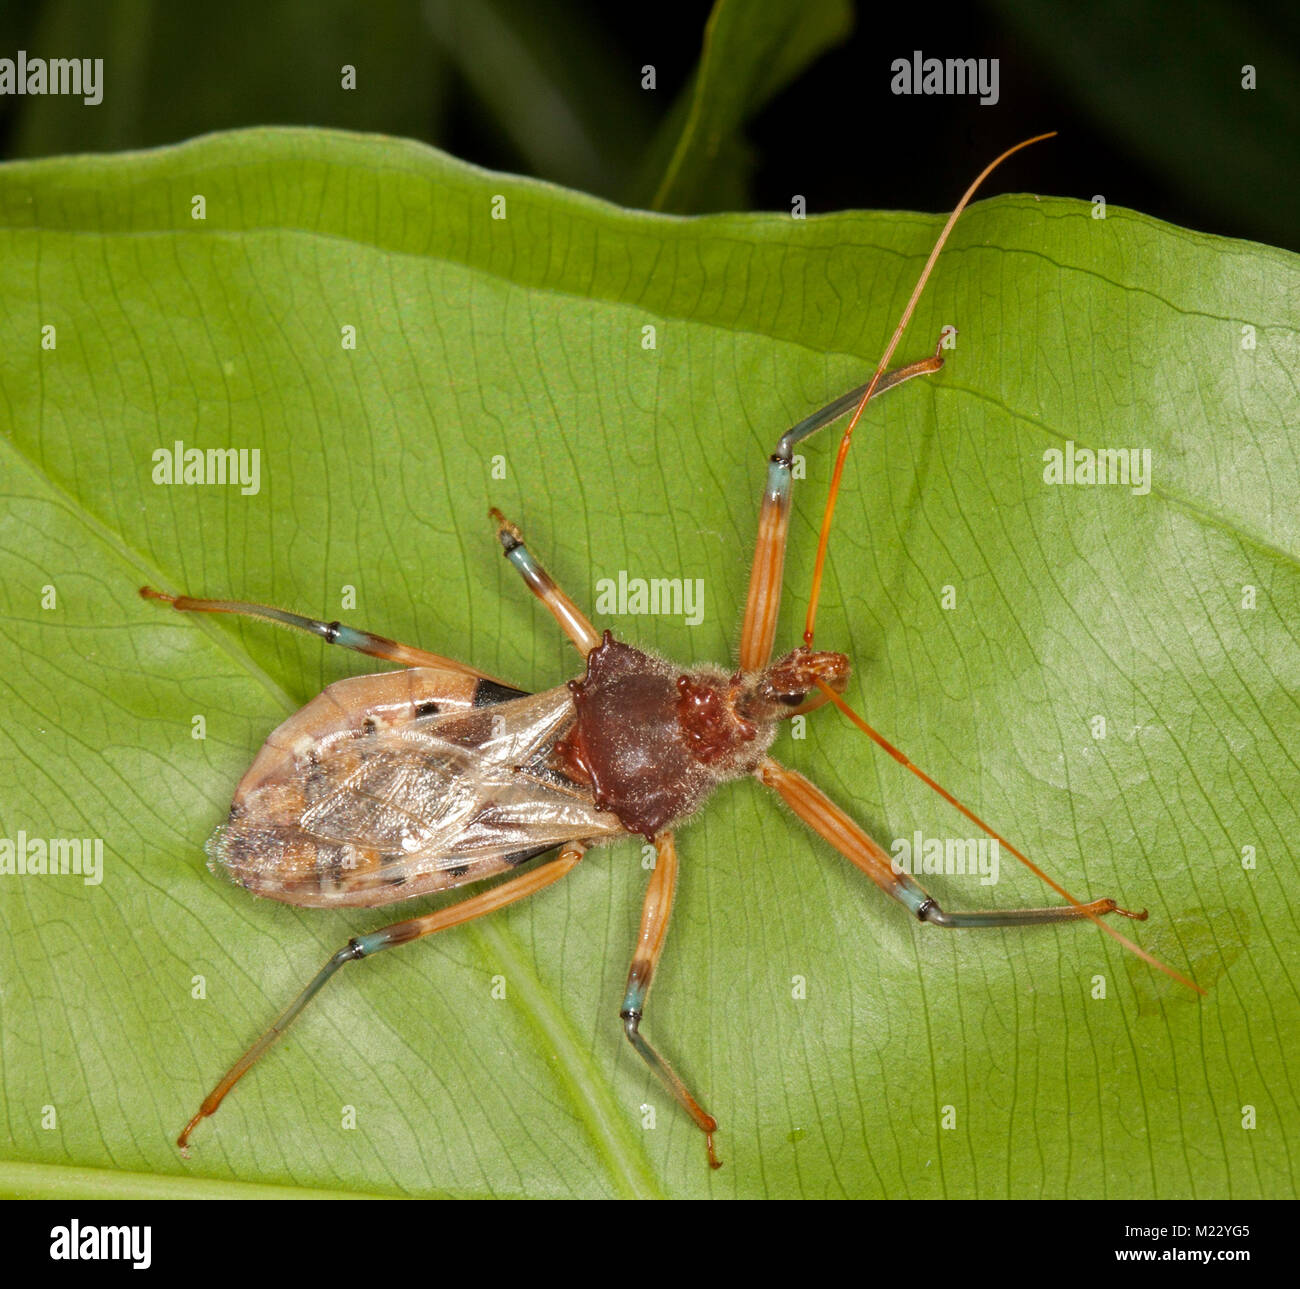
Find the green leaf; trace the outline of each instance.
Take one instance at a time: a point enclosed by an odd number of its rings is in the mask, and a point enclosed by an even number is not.
[[[102,838],[103,878],[0,875],[0,1191],[76,1195],[119,1173],[122,1193],[208,1194],[219,1181],[385,1195],[1247,1196],[1294,1194],[1297,1099],[1286,1056],[1296,1028],[1297,596],[1295,255],[1189,233],[1111,206],[1104,221],[1079,202],[1011,196],[975,205],[960,222],[900,352],[921,357],[946,323],[960,329],[944,370],[873,405],[859,426],[837,515],[817,640],[855,659],[850,697],[885,734],[1080,896],[1112,895],[1152,919],[1122,928],[1210,990],[1199,1000],[1086,925],[955,934],[918,926],[751,782],[727,786],[679,836],[683,879],[645,1028],[720,1121],[721,1172],[708,1172],[701,1139],[624,1043],[617,1017],[645,879],[636,842],[594,852],[560,885],[510,911],[344,970],[196,1136],[188,1163],[171,1142],[218,1076],[347,937],[389,921],[386,912],[324,913],[257,901],[208,872],[200,848],[263,739],[292,709],[367,660],[258,623],[182,616],[137,598],[138,585],[257,600],[356,623],[541,689],[577,673],[577,657],[498,554],[484,511],[495,503],[518,521],[557,580],[590,608],[602,577],[702,578],[704,617],[598,617],[624,637],[684,661],[732,658],[766,458],[783,428],[866,377],[937,233],[937,217],[883,213],[678,220],[620,210],[544,184],[491,174],[394,139],[266,129],[156,152],[0,168],[0,596],[0,838]],[[775,745],[883,839],[967,836],[968,825],[829,710]],[[797,644],[833,446],[827,434],[809,442],[796,497],[780,648]],[[1044,483],[1044,452],[1067,444],[1151,450],[1151,492]],[[175,443],[260,451],[260,490],[154,484],[152,454]],[[1030,906],[1052,898],[1005,855],[996,887],[959,875],[923,878],[946,907]]]
[[[751,163],[740,133],[744,124],[823,53],[849,35],[854,15],[844,0],[819,0],[795,6],[776,0],[717,0],[706,28],[700,62],[689,83],[666,117],[643,163],[641,193],[652,209],[686,213],[735,207],[746,186]]]

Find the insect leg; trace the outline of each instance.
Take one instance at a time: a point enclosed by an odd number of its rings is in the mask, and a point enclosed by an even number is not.
[[[482,678],[491,678],[462,662],[444,657],[362,630],[346,626],[337,621],[327,623],[275,608],[253,603],[169,595],[145,586],[139,592],[142,598],[161,601],[180,611],[222,613],[254,617],[305,631],[335,645],[370,656],[410,667],[425,666],[454,671]]]
[[[207,1097],[176,1140],[179,1147],[186,1152],[190,1135],[202,1119],[212,1115],[237,1082],[276,1041],[335,972],[345,964],[483,916],[545,888],[563,877],[579,862],[587,846],[576,841],[565,846],[554,860],[468,899],[432,913],[396,923],[353,939],[329,959],[314,979],[241,1058],[229,1070]]]
[[[896,871],[888,854],[861,827],[805,777],[766,757],[756,772],[760,781],[777,792],[797,816],[872,879],[884,892],[900,902],[925,923],[948,928],[1005,927],[1069,921],[1115,914],[1144,920],[1145,912],[1136,913],[1120,908],[1114,899],[1097,899],[1086,905],[1063,905],[1044,908],[963,912],[947,912],[905,872]]]
[[[781,596],[783,568],[788,530],[794,447],[804,439],[853,410],[869,388],[865,384],[839,398],[786,431],[769,460],[767,483],[761,505],[758,530],[741,638],[740,663],[742,670],[758,670],[770,662]],[[916,376],[939,371],[943,363],[938,346],[933,356],[883,374],[872,393],[873,400],[888,390]]]
[[[667,931],[676,884],[677,858],[672,832],[655,837],[656,863],[645,894],[637,949],[629,971],[625,998],[620,1013],[627,1039],[674,1098],[687,1112],[705,1134],[709,1161],[713,1169],[722,1166],[714,1153],[713,1134],[717,1128],[717,1121],[703,1109],[672,1068],[639,1032],[646,998]]]
[[[520,573],[529,589],[545,604],[566,634],[584,657],[601,644],[601,639],[585,616],[559,587],[529,551],[519,529],[502,515],[499,510],[492,508],[489,513],[497,528],[497,534],[505,556]]]

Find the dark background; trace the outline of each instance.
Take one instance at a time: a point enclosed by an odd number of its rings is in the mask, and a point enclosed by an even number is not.
[[[688,212],[721,209],[789,210],[792,194],[804,194],[810,214],[848,207],[947,210],[984,163],[1013,140],[1054,127],[1062,137],[1010,163],[992,188],[1106,199],[1202,231],[1300,247],[1300,4],[1099,3],[1065,6],[998,0],[960,6],[847,4],[848,18],[842,39],[754,113],[707,184],[684,204]],[[312,124],[415,136],[484,166],[538,175],[630,205],[649,204],[652,146],[699,61],[709,7],[542,0],[228,0],[215,6],[158,0],[0,0],[0,55],[105,57],[105,100],[96,108],[57,98],[0,98],[0,158],[157,146],[214,130],[261,124]],[[974,98],[894,96],[889,63],[916,49],[931,57],[1000,58],[1000,103],[981,107]],[[343,63],[358,67],[358,90],[338,88]],[[657,67],[657,90],[640,89],[641,66]],[[1244,64],[1256,67],[1257,89],[1240,88]]]

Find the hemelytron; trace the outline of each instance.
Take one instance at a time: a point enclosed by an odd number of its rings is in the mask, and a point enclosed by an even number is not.
[[[508,874],[504,881],[447,908],[393,923],[351,939],[216,1085],[177,1139],[184,1150],[192,1133],[342,965],[490,913],[557,882],[593,847],[639,834],[657,851],[619,1016],[629,1042],[704,1134],[713,1167],[716,1121],[641,1031],[647,997],[668,927],[677,875],[674,831],[725,781],[751,776],[775,792],[799,818],[923,923],[951,928],[1020,926],[1088,918],[1183,984],[1198,988],[1099,921],[1108,913],[1143,919],[1105,898],[1082,904],[1051,882],[1068,903],[1042,909],[948,912],[810,780],[768,755],[782,720],[832,702],[901,762],[1019,858],[1019,852],[867,726],[843,701],[851,666],[844,654],[813,650],[813,625],[835,499],[854,426],[868,400],[943,366],[940,353],[890,371],[888,364],[950,228],[986,174],[1024,143],[1003,154],[976,179],[948,220],[873,379],[787,430],[768,462],[737,667],[676,665],[598,631],[534,558],[519,530],[496,510],[490,512],[503,553],[585,659],[585,674],[540,694],[529,694],[466,664],[351,627],[244,602],[174,596],[143,587],[140,594],[184,611],[242,614],[278,622],[404,669],[335,682],[272,733],[237,788],[228,818],[207,845],[212,864],[257,895],[307,907],[378,907]],[[791,500],[794,448],[850,411],[824,513],[804,643],[773,662]]]

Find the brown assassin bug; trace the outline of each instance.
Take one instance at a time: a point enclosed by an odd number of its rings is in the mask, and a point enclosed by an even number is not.
[[[667,930],[678,872],[674,832],[724,781],[751,775],[776,792],[799,818],[924,923],[950,928],[1005,927],[1089,918],[1131,950],[1190,989],[1203,990],[1101,921],[1109,913],[1145,920],[1107,897],[1082,904],[861,720],[843,699],[850,663],[841,653],[813,651],[813,629],[833,512],[854,427],[869,400],[943,365],[940,353],[891,371],[888,365],[955,220],[988,174],[1013,153],[1049,134],[1009,148],[977,177],[948,218],[872,379],[786,431],[769,461],[736,671],[705,665],[686,670],[597,631],[530,553],[518,528],[491,510],[503,552],[586,660],[585,676],[539,694],[526,693],[459,662],[334,622],[327,623],[256,604],[166,595],[145,586],[140,593],[184,611],[242,614],[288,625],[406,669],[337,681],[273,732],[238,786],[228,819],[207,845],[214,866],[257,894],[305,907],[379,906],[482,881],[557,849],[555,858],[449,907],[352,938],[219,1082],[178,1137],[181,1146],[342,965],[482,916],[552,885],[572,869],[590,847],[638,834],[654,843],[656,854],[620,1014],[628,1040],[705,1135],[710,1165],[719,1167],[712,1140],[718,1124],[641,1032],[645,1002]],[[947,912],[820,788],[768,756],[780,720],[821,706],[831,701],[886,751],[1026,864],[1068,902],[1056,907],[1002,911]],[[820,532],[803,645],[772,663],[789,518],[794,445],[852,410],[839,447]]]

